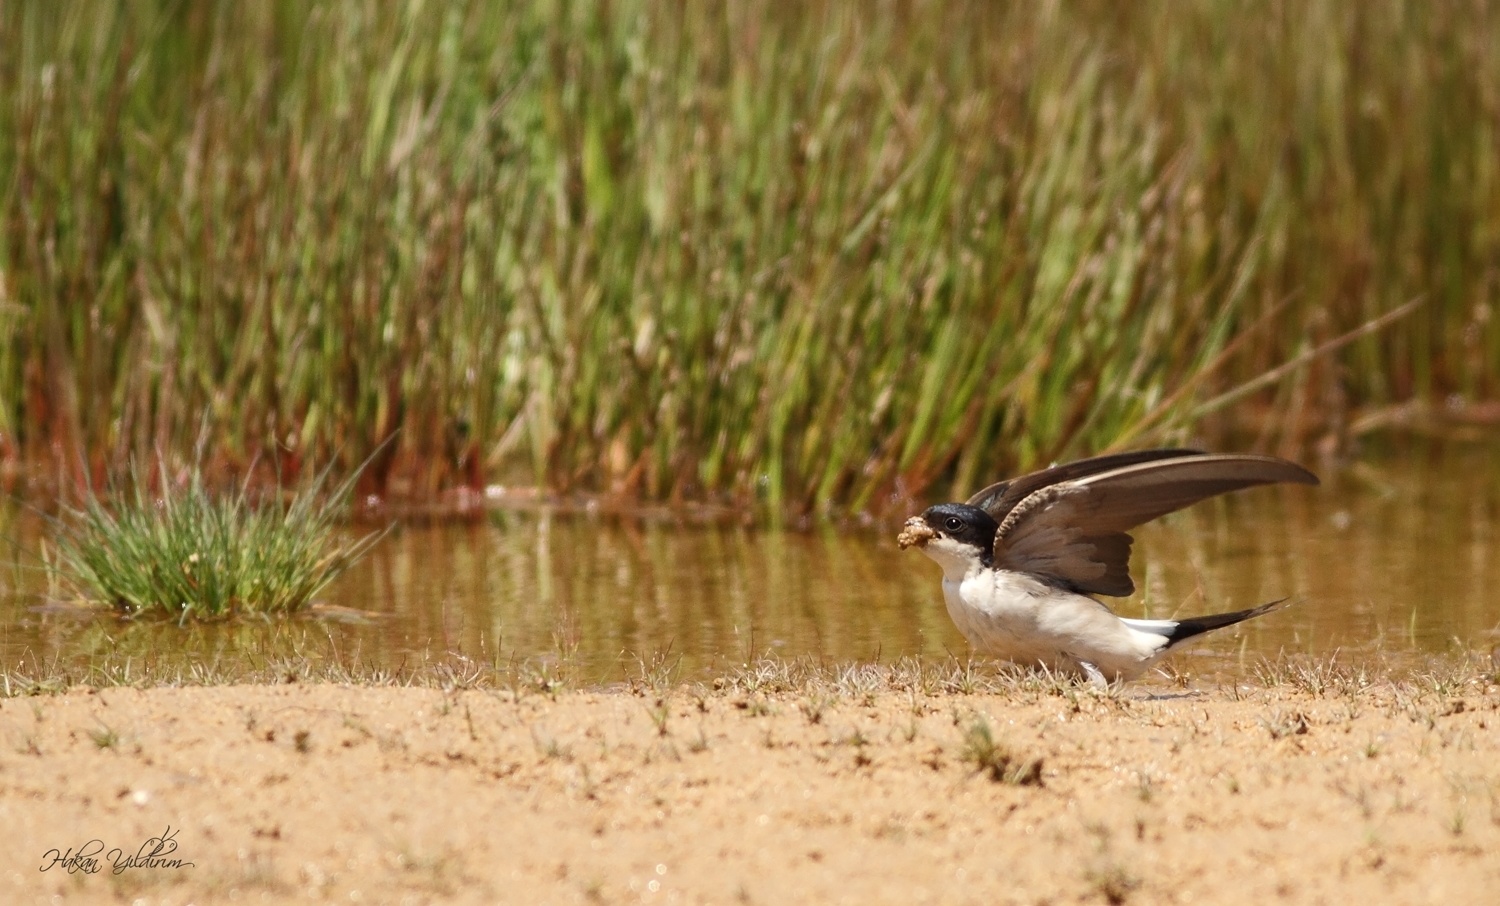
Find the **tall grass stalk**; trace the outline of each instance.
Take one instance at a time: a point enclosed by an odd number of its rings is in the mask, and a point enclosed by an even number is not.
[[[146,477],[132,472],[131,488],[105,497],[89,493],[81,505],[56,518],[56,549],[53,566],[60,580],[81,598],[106,604],[128,615],[163,613],[180,619],[289,614],[300,610],[380,539],[379,532],[344,541],[339,524],[352,479],[328,492],[326,470],[306,489],[284,501],[280,495],[266,496],[243,485],[231,493],[217,494],[207,489],[202,471],[194,469],[183,485],[174,485],[164,471],[159,475],[159,491],[151,494]]]
[[[446,486],[496,481],[654,497],[760,501],[776,509],[881,508],[896,496],[964,490],[1011,468],[1131,442],[1229,432],[1254,412],[1277,412],[1270,429],[1291,446],[1343,422],[1345,409],[1409,400],[1473,400],[1500,395],[1500,164],[1500,7],[1488,4],[1340,3],[734,3],[196,3],[0,4],[0,455],[102,463],[187,447],[206,410],[219,456],[342,457],[348,468],[400,431],[367,472],[372,488],[421,495]],[[1421,310],[1324,355],[1298,358],[1424,294]],[[1228,410],[1203,406],[1292,360],[1303,362]]]

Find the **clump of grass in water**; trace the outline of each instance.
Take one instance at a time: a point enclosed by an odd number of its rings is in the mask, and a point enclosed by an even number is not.
[[[235,491],[216,495],[206,485],[200,469],[194,468],[185,488],[173,489],[163,469],[160,497],[149,494],[142,476],[133,469],[129,477],[134,490],[105,497],[90,491],[81,505],[58,518],[54,570],[63,583],[84,599],[105,603],[128,615],[162,613],[182,620],[247,615],[277,615],[297,612],[370,549],[383,533],[377,531],[351,541],[340,539],[339,526],[353,476],[325,494],[328,470],[287,502],[281,495],[257,496],[244,484]]]

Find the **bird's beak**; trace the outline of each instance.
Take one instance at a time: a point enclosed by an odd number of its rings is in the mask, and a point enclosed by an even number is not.
[[[912,546],[924,547],[930,539],[936,536],[935,532],[921,516],[915,516],[908,519],[897,539],[899,548],[903,550]]]

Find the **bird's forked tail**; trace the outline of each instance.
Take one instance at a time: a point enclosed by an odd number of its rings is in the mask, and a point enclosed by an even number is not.
[[[1210,631],[1235,624],[1261,615],[1279,608],[1287,602],[1289,598],[1283,598],[1252,608],[1179,620],[1147,620],[1125,619],[1125,623],[1136,629],[1166,637],[1165,648],[1170,648],[1184,641]]]

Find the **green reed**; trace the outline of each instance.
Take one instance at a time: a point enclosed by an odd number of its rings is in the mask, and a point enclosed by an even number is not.
[[[340,524],[352,479],[333,489],[327,488],[328,471],[321,472],[305,489],[284,501],[281,495],[264,495],[243,485],[227,494],[208,489],[202,472],[194,468],[183,482],[175,482],[162,470],[153,491],[148,476],[132,473],[131,486],[107,495],[87,494],[81,505],[54,519],[56,549],[50,563],[60,583],[80,599],[105,604],[129,615],[162,613],[182,619],[294,613],[304,608],[323,589],[363,555],[381,537],[378,531],[353,540],[342,538]]]
[[[900,497],[968,489],[1016,466],[1128,444],[1218,437],[1252,422],[1291,446],[1346,423],[1350,412],[1400,401],[1493,398],[1500,389],[1500,327],[1493,301],[1500,228],[1500,11],[1483,4],[1336,3],[732,3],[177,3],[140,0],[118,4],[5,4],[0,13],[0,456],[94,462],[188,447],[206,413],[219,456],[341,456],[350,468],[380,443],[397,438],[367,471],[373,488],[418,495],[480,480],[667,499],[757,501],[775,512],[881,508]],[[1421,295],[1418,310],[1325,353],[1313,351]],[[1294,359],[1301,362],[1247,397],[1227,393]]]

